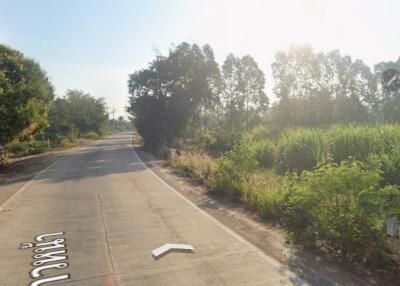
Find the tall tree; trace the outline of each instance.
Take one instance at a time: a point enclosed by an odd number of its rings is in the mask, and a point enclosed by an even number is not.
[[[135,125],[145,141],[146,146],[151,149],[156,149],[163,145],[169,145],[182,134],[189,122],[202,104],[205,112],[213,102],[217,102],[220,83],[220,78],[218,66],[215,61],[212,49],[207,45],[201,48],[197,45],[190,45],[186,43],[182,43],[170,51],[168,57],[159,56],[146,68],[131,74],[128,83],[130,96],[129,101],[128,112],[135,117]]]
[[[210,45],[203,45],[203,53],[205,58],[203,75],[205,78],[206,84],[204,84],[205,90],[203,96],[203,101],[202,103],[204,111],[204,121],[203,126],[208,128],[207,116],[207,112],[209,109],[213,109],[216,105],[220,103],[220,94],[222,93],[224,86],[223,80],[220,69],[218,64],[215,60],[214,53]]]
[[[375,72],[379,81],[378,80],[379,91],[377,101],[381,111],[384,120],[390,122],[400,122],[400,57],[396,62],[382,62],[375,65]]]
[[[242,123],[245,123],[246,128],[248,128],[251,117],[258,115],[268,107],[268,98],[264,91],[265,79],[264,75],[253,58],[249,55],[244,56],[241,58],[236,57],[231,53],[226,59],[222,67],[224,81],[225,83],[224,102],[227,112],[228,120],[228,124],[231,130],[241,131],[242,127]]]
[[[47,114],[54,96],[53,88],[46,74],[34,60],[26,58],[22,53],[0,44],[0,146],[3,146],[24,136],[31,134],[37,129],[47,125]]]
[[[89,94],[79,90],[68,90],[64,97],[56,99],[52,108],[51,109],[49,114],[50,130],[62,134],[72,134],[79,137],[80,135],[91,131],[102,135],[106,130],[107,122],[107,118],[104,99],[94,97]]]
[[[337,122],[343,122],[362,121],[367,119],[368,111],[372,109],[376,92],[376,78],[367,66],[360,60],[353,61],[349,56],[341,56],[340,52],[335,50],[326,54],[322,53],[314,53],[311,47],[307,45],[291,46],[288,52],[278,52],[272,65],[273,75],[275,82],[274,91],[280,100],[277,110],[278,121],[286,125],[316,125]],[[315,110],[324,111],[319,113]]]

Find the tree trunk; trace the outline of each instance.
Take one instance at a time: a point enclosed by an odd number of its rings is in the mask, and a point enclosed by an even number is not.
[[[246,98],[246,129],[248,132],[248,98]]]

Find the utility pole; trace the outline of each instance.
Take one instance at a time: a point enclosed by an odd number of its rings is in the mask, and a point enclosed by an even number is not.
[[[115,129],[115,121],[114,117],[115,113],[115,109],[116,108],[112,107],[112,115],[113,129]]]

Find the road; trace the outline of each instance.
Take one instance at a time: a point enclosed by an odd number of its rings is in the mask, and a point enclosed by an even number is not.
[[[215,219],[200,209],[163,181],[141,161],[132,147],[130,134],[118,134],[97,141],[64,156],[40,172],[31,180],[24,182],[16,193],[1,205],[0,220],[0,286],[74,285],[85,286],[108,285],[302,285],[306,285],[302,280]],[[152,256],[151,251],[166,243],[180,243],[191,244],[195,249],[195,253],[171,252],[157,260]]]

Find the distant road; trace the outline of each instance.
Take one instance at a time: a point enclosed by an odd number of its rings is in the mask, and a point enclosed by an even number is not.
[[[198,208],[159,178],[140,161],[132,147],[130,134],[125,133],[111,136],[70,152],[36,175],[32,180],[25,182],[17,192],[1,206],[0,219],[0,286],[51,285],[85,286],[108,285],[175,285],[306,285],[302,280],[270,258],[266,256],[258,249]],[[194,253],[170,253],[156,260],[152,256],[151,251],[166,243],[178,243],[191,244],[195,249]]]

